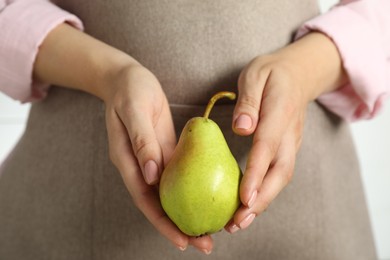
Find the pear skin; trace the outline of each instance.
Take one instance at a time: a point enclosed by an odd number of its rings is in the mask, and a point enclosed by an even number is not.
[[[233,216],[240,204],[239,193],[239,187],[242,175],[238,164],[233,156],[219,127],[214,121],[205,117],[195,117],[188,121],[182,132],[177,146],[170,161],[163,172],[160,182],[160,197],[162,206],[166,213],[182,232],[190,236],[197,236],[215,233],[222,229]]]

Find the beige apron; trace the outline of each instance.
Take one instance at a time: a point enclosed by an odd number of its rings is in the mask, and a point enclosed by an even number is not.
[[[225,232],[214,235],[215,249],[209,258],[191,248],[181,253],[156,231],[133,204],[118,172],[109,161],[104,116],[104,104],[88,94],[53,86],[47,99],[32,106],[26,132],[5,165],[0,180],[0,259],[10,260],[23,259],[105,259],[109,260],[124,259],[296,259],[368,260],[376,257],[356,156],[347,124],[329,113],[316,103],[311,104],[308,110],[303,143],[298,157],[293,181],[270,206],[248,229],[231,235]],[[318,13],[317,4],[311,0],[250,0],[244,1],[222,0],[207,1],[203,0],[64,0],[56,2],[63,8],[78,15],[84,22],[88,33],[130,54],[153,72],[160,80],[170,102],[178,135],[188,118],[200,115],[209,97],[218,90],[236,90],[237,77],[244,65],[257,55],[267,53],[288,44],[295,30],[300,24]],[[232,104],[225,103],[216,107],[211,116],[221,127],[235,156],[243,168],[252,138],[235,136],[231,130]]]

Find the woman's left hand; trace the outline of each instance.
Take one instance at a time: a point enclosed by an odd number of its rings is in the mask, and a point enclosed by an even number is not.
[[[244,229],[250,225],[256,216],[262,213],[289,182],[293,175],[296,155],[301,143],[306,109],[309,102],[317,98],[320,94],[331,91],[344,84],[346,79],[338,52],[332,41],[321,33],[311,33],[300,40],[272,54],[257,57],[248,64],[241,73],[238,83],[238,98],[233,117],[233,130],[240,135],[253,135],[253,144],[249,154],[247,164],[240,187],[240,196],[242,205],[236,212],[233,218],[225,228],[232,233],[240,229]]]

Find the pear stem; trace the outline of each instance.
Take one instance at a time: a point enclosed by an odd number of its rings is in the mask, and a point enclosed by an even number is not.
[[[211,111],[213,107],[217,100],[218,100],[225,97],[230,99],[233,100],[236,98],[236,94],[233,92],[223,91],[215,94],[210,100],[207,106],[203,117],[207,119],[208,119]]]

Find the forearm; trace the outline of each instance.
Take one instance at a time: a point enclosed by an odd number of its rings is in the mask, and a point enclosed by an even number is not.
[[[312,32],[299,40],[284,48],[278,51],[277,54],[278,55],[288,62],[301,78],[301,81],[307,91],[306,90],[307,100],[313,100],[322,94],[332,91],[345,84],[348,79],[342,64],[342,62],[336,46],[328,37],[321,33],[316,32]]]
[[[86,34],[64,23],[60,25],[51,32],[48,35],[40,47],[39,52],[34,65],[34,77],[43,82],[81,90],[94,95],[103,100],[105,99],[108,93],[107,85],[103,84],[106,78],[120,70],[137,62],[128,55]]]
[[[34,75],[37,79],[51,84],[55,84],[84,91],[94,95],[104,100],[107,95],[108,89],[103,83],[107,77],[123,68],[138,63],[128,55],[100,41],[95,39],[84,33],[66,24],[61,24],[48,35],[41,46],[34,67]],[[289,61],[293,67],[304,80],[304,83],[307,87],[307,99],[313,100],[323,93],[331,91],[337,88],[345,83],[347,79],[337,49],[331,40],[321,33],[311,33],[298,41],[276,52],[279,57],[283,57],[283,61]]]

